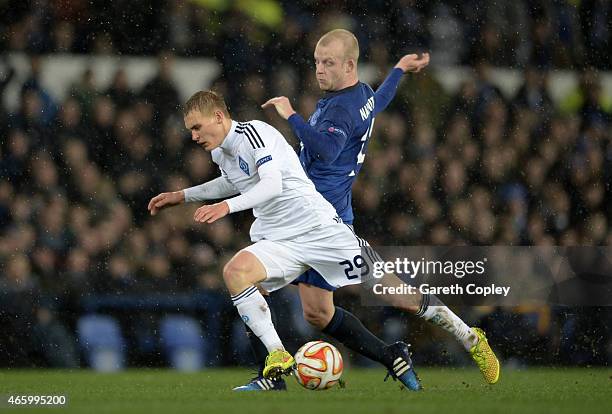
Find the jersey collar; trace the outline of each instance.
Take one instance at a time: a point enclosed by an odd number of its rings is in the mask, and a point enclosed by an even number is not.
[[[237,121],[232,120],[231,126],[229,131],[220,146],[221,149],[225,152],[231,154],[237,143],[237,139],[238,135],[236,132],[236,128],[238,125]]]
[[[329,92],[325,92],[325,93],[324,97],[327,98],[331,97],[347,92],[351,91],[359,86],[361,82],[357,81],[354,85],[335,91]]]

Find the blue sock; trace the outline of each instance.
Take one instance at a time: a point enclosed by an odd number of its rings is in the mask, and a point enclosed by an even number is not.
[[[324,333],[334,338],[352,350],[386,366],[392,365],[392,361],[387,361],[387,357],[385,353],[386,344],[366,328],[359,320],[356,316],[340,307],[335,307],[335,312],[330,322],[322,331]]]

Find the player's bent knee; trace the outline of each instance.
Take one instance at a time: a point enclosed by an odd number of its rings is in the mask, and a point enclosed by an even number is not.
[[[241,263],[236,261],[232,260],[225,265],[223,271],[223,278],[227,286],[236,285],[240,285],[253,283],[249,281],[249,271],[248,267]]]
[[[240,252],[229,261],[223,268],[223,278],[226,285],[231,291],[240,290],[260,282],[265,279],[265,268],[253,254],[248,252]]]

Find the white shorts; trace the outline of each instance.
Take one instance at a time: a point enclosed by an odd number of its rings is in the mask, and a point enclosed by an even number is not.
[[[337,288],[344,286],[361,283],[366,277],[372,268],[372,259],[364,247],[369,250],[369,244],[354,233],[352,228],[343,223],[332,222],[328,225],[320,227],[294,239],[277,241],[261,240],[243,249],[252,253],[259,259],[266,269],[267,279],[259,284],[269,292],[277,290],[287,285],[311,267],[322,275],[329,284]]]

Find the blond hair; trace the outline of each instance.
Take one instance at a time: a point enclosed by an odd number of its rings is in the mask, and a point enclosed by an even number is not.
[[[324,46],[335,40],[339,41],[343,44],[344,52],[344,60],[353,59],[357,63],[359,56],[359,46],[358,41],[354,34],[348,30],[342,29],[335,29],[323,35],[319,40],[317,44]]]
[[[219,94],[213,91],[199,91],[192,95],[184,105],[183,112],[184,117],[193,111],[198,111],[203,114],[208,115],[212,115],[215,110],[220,110],[229,118],[229,113],[224,98]]]

